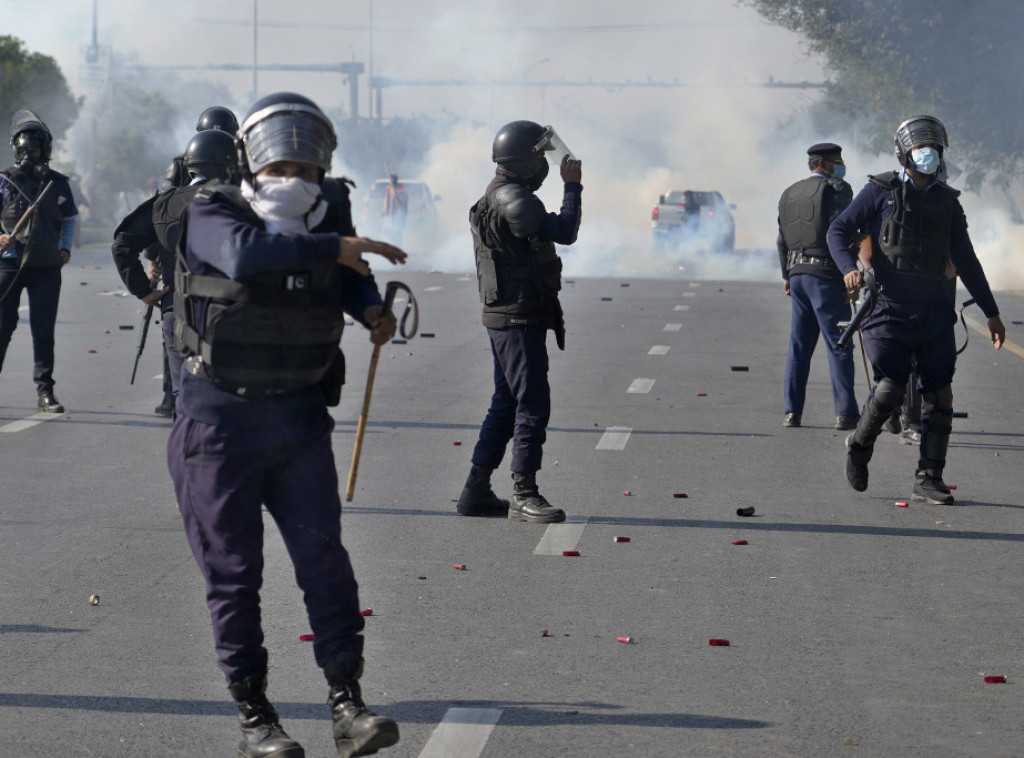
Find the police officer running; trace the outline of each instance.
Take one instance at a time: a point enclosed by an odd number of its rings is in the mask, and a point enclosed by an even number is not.
[[[0,173],[0,264],[0,370],[19,318],[18,311],[22,291],[28,291],[30,327],[33,341],[34,373],[40,412],[63,413],[65,409],[54,394],[54,334],[62,280],[61,269],[70,259],[78,211],[66,176],[48,167],[52,150],[52,134],[40,117],[32,111],[23,109],[15,112],[10,125],[10,141],[16,164]],[[39,198],[51,182],[30,223],[22,229],[16,239],[11,236],[26,210]]]
[[[305,751],[285,733],[266,695],[268,654],[264,646],[259,596],[263,564],[263,505],[277,524],[291,557],[315,638],[313,652],[327,682],[338,758],[373,754],[399,740],[396,722],[368,711],[360,695],[364,625],[350,559],[341,541],[339,483],[330,439],[334,424],[327,405],[337,405],[344,376],[344,360],[339,347],[346,312],[370,330],[373,344],[385,344],[395,332],[395,320],[382,315],[382,299],[361,253],[375,252],[393,263],[405,262],[405,253],[388,244],[355,236],[345,180],[325,179],[337,141],[332,124],[315,103],[295,93],[276,93],[257,100],[243,120],[239,137],[242,187],[210,182],[199,189],[189,209],[175,280],[176,337],[186,356],[175,422],[168,441],[168,462],[190,547],[204,576],[218,660],[238,709],[243,736],[238,748],[240,758],[301,758]]]
[[[905,120],[894,135],[895,154],[902,169],[874,176],[828,230],[829,248],[850,292],[866,285],[876,304],[861,326],[865,347],[877,385],[868,400],[856,429],[847,438],[846,478],[855,491],[866,491],[874,443],[886,420],[900,408],[915,356],[923,407],[920,451],[911,501],[949,505],[955,501],[943,478],[953,414],[952,382],[956,358],[954,328],[956,317],[947,292],[946,273],[950,261],[986,316],[991,342],[999,350],[1006,336],[994,297],[968,235],[966,218],[958,198],[959,192],[944,183],[942,165],[948,141],[945,126],[935,117],[924,115]],[[859,231],[871,234],[873,245],[872,269],[861,272],[849,245]]]
[[[180,236],[183,217],[196,194],[207,179],[236,184],[239,180],[234,136],[224,131],[210,129],[196,134],[188,143],[183,159],[191,184],[173,188],[147,199],[122,221],[115,231],[112,253],[118,272],[128,291],[148,306],[160,306],[163,343],[171,386],[170,410],[172,415],[178,394],[181,369],[183,359],[174,342],[173,280],[175,267],[175,252]],[[152,275],[147,275],[139,259],[143,251],[151,268]],[[162,277],[163,286],[154,289],[152,280]]]
[[[559,349],[564,349],[564,324],[558,295],[561,285],[561,262],[554,245],[575,243],[581,219],[581,163],[568,152],[552,130],[530,121],[514,121],[500,128],[493,142],[492,160],[497,164],[496,175],[479,201],[471,207],[469,217],[474,242],[480,297],[494,361],[494,392],[473,453],[471,469],[456,508],[464,516],[506,516],[513,520],[548,523],[565,521],[565,512],[550,504],[539,492],[535,475],[540,468],[550,410],[546,332],[553,329]],[[564,186],[560,213],[548,213],[535,194],[549,172],[545,152],[556,150],[564,153],[559,168]],[[512,504],[495,496],[490,483],[491,473],[499,466],[511,439],[513,494]]]
[[[784,281],[784,292],[791,297],[792,309],[791,331],[784,386],[784,427],[801,427],[812,356],[820,334],[824,336],[827,349],[835,416],[834,428],[840,430],[854,429],[858,418],[858,407],[854,392],[854,361],[851,347],[841,348],[837,344],[841,336],[837,322],[849,318],[849,302],[841,275],[829,253],[826,236],[830,224],[849,204],[853,195],[851,186],[843,180],[845,169],[840,146],[832,143],[820,143],[811,146],[807,151],[811,175],[786,189],[779,200],[779,230],[777,245]]]

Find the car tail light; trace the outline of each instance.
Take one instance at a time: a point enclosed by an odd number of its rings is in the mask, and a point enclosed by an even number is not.
[[[715,213],[713,210],[709,210],[708,212],[708,216],[711,217],[712,217],[716,214]]]
[[[659,209],[655,206],[652,211],[652,219],[656,220],[658,218],[659,214]]]

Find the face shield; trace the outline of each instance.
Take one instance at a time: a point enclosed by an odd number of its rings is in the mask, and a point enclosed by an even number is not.
[[[553,127],[549,125],[544,127],[544,133],[534,147],[535,151],[544,153],[552,164],[556,166],[560,166],[564,157],[568,155],[571,159],[575,160],[575,156],[555,131]]]

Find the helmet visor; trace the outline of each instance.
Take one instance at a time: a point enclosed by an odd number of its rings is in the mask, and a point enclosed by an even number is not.
[[[946,131],[941,122],[931,117],[916,117],[906,121],[897,129],[896,138],[905,152],[909,153],[913,148],[926,145],[933,145],[943,149],[949,146]]]
[[[557,166],[561,165],[562,160],[566,155],[575,160],[575,156],[556,132],[552,126],[549,125],[544,127],[544,133],[534,147],[534,151],[546,153],[550,162]]]
[[[333,127],[317,109],[294,103],[283,103],[271,106],[250,116],[242,125],[242,137],[251,172],[256,173],[271,163],[286,161],[309,163],[316,165],[326,173],[330,170],[332,153],[338,144]]]

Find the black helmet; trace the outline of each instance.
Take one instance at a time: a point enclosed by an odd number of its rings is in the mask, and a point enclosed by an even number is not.
[[[234,136],[238,131],[238,124],[237,119],[232,111],[224,107],[219,106],[216,106],[205,109],[200,115],[196,127],[197,132],[214,129],[220,130],[228,133]]]
[[[938,147],[940,156],[948,145],[948,140],[946,130],[942,122],[932,116],[923,115],[913,117],[905,121],[898,127],[894,136],[895,154],[901,166],[907,166],[911,150],[916,146],[925,145],[933,145]]]
[[[322,178],[330,169],[332,155],[337,146],[337,139],[332,123],[313,101],[297,93],[282,92],[264,96],[253,105],[243,120],[239,135],[242,148],[240,158],[244,172],[254,174],[266,166],[279,161],[291,161],[315,164],[320,168]]]
[[[533,190],[539,188],[548,172],[548,163],[544,155],[545,151],[550,149],[546,128],[532,121],[521,120],[508,123],[497,132],[492,146],[492,160],[505,170],[527,181],[527,186]]]
[[[198,175],[208,179],[219,179],[223,181],[231,181],[237,173],[237,151],[235,145],[235,138],[227,132],[217,129],[210,129],[198,133],[192,137],[187,146],[183,157],[186,168],[193,178]]]
[[[47,164],[51,158],[52,148],[52,136],[48,128],[39,116],[30,110],[22,109],[15,113],[10,123],[10,143],[14,152],[16,164],[20,167],[28,167]]]

